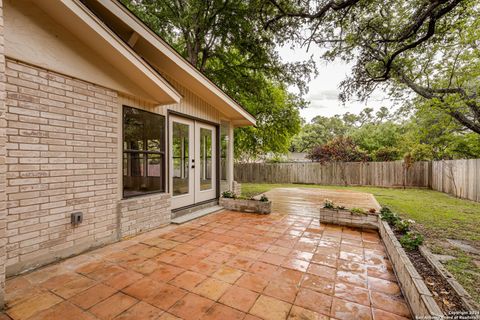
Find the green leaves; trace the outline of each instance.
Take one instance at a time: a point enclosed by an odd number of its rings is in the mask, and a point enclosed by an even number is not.
[[[416,93],[424,102],[431,101],[432,106],[455,120],[467,129],[480,134],[480,101],[479,90],[480,64],[480,6],[476,0],[447,0],[443,1],[415,0],[410,1],[388,0],[354,1],[304,0],[297,2],[294,7],[288,5],[286,0],[271,0],[275,8],[271,15],[282,21],[282,28],[288,30],[296,25],[287,23],[293,20],[300,21],[303,27],[308,29],[311,33],[293,33],[293,38],[300,42],[314,42],[326,50],[322,58],[328,61],[340,59],[346,62],[353,62],[352,72],[342,83],[341,99],[349,99],[356,96],[364,100],[381,85],[387,86],[391,95],[409,100],[412,92]]]
[[[276,50],[277,44],[285,41],[288,37],[284,34],[276,34],[270,30],[264,28],[263,12],[264,2],[260,0],[175,0],[170,1],[152,0],[121,0],[151,28],[179,51],[182,55],[257,118],[257,127],[237,129],[235,133],[236,159],[249,160],[268,153],[285,153],[288,149],[291,139],[300,130],[300,118],[298,110],[307,104],[301,97],[306,92],[308,77],[315,68],[312,60],[303,63],[287,64],[282,62]],[[288,86],[297,87],[299,94],[288,93]]]

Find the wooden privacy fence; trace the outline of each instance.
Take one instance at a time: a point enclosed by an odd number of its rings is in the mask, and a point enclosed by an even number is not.
[[[363,162],[329,163],[322,164],[318,163],[247,163],[235,165],[235,180],[241,182],[266,183],[289,183],[335,185],[353,185],[392,187],[411,187],[430,188],[475,201],[480,201],[480,158],[471,160],[431,161],[414,162],[407,170],[402,161],[382,162]]]
[[[431,188],[436,190],[454,195],[461,198],[468,199],[480,202],[480,159],[471,159],[465,160],[460,160],[432,161],[432,173]]]

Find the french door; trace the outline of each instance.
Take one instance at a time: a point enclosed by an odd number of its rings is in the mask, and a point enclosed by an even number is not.
[[[215,198],[216,194],[216,130],[214,126],[200,122],[176,116],[169,116],[170,166],[170,188],[172,195],[172,209],[179,208]]]

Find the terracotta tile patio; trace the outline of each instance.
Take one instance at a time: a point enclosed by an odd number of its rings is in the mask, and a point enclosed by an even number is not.
[[[34,319],[118,319],[223,319],[267,319],[404,319],[410,317],[409,310],[401,294],[378,234],[330,225],[320,225],[317,218],[291,214],[287,211],[278,210],[270,215],[264,216],[224,211],[199,219],[178,227],[170,226],[90,252],[12,279],[7,281],[7,313],[13,320]]]

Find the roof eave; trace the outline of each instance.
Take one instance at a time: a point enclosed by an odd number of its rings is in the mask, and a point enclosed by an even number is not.
[[[179,68],[190,76],[192,80],[197,82],[216,96],[219,101],[218,105],[222,105],[233,109],[238,116],[242,117],[245,121],[246,125],[255,125],[256,121],[255,117],[249,113],[237,102],[229,96],[209,79],[186,60],[168,44],[150,29],[131,12],[127,8],[117,1],[105,0],[94,0],[120,20],[151,45],[161,52]]]
[[[39,1],[35,3],[37,5],[63,25],[73,30],[80,39],[101,50],[103,54],[109,53],[114,55],[109,61],[134,80],[141,81],[148,93],[159,104],[177,103],[182,99],[182,95],[172,86],[134,51],[126,44],[111,30],[104,24],[83,4],[77,0],[62,0],[58,1]],[[83,32],[78,32],[80,28]],[[91,39],[93,35],[96,39]]]

